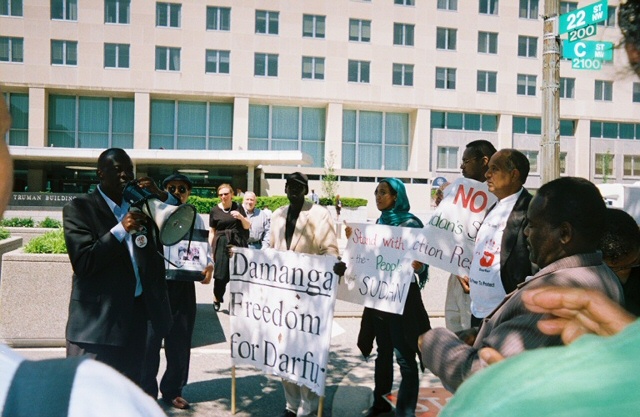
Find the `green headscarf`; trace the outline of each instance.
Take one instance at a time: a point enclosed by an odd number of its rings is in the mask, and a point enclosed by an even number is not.
[[[388,225],[397,226],[411,219],[413,219],[420,224],[418,227],[423,227],[423,223],[415,216],[409,212],[410,206],[405,187],[402,181],[396,178],[387,178],[380,181],[380,183],[385,182],[397,193],[395,205],[390,209],[382,211],[377,223]]]

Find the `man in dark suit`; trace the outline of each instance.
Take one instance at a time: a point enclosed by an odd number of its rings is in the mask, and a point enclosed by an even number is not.
[[[164,262],[157,250],[163,248],[158,241],[154,222],[140,211],[129,211],[130,205],[123,198],[123,189],[134,177],[132,161],[124,150],[116,148],[106,149],[99,157],[97,171],[100,183],[94,192],[75,198],[63,208],[64,234],[70,260],[74,271],[66,332],[67,357],[85,355],[110,365],[139,385],[144,360],[147,319],[151,320],[157,333],[165,336],[171,323],[170,305],[168,301]],[[147,180],[143,187],[148,186],[151,181]],[[168,198],[165,192],[161,199]],[[150,187],[154,192],[158,187]]]
[[[511,292],[533,272],[533,266],[529,258],[529,252],[524,231],[527,224],[526,219],[527,210],[532,197],[523,186],[529,173],[529,161],[525,155],[514,149],[502,149],[491,156],[485,176],[488,189],[500,200],[488,212],[478,232],[469,274],[472,318],[471,323],[472,327],[479,326],[484,318],[503,300],[505,295]]]

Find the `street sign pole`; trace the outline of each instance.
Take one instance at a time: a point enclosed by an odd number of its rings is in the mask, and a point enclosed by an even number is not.
[[[560,62],[560,45],[558,31],[559,0],[545,0],[544,7],[543,63],[542,76],[542,123],[541,152],[542,170],[541,174],[542,185],[560,176],[560,165],[559,102]]]

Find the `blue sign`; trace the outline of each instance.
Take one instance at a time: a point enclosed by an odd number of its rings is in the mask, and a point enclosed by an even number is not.
[[[448,181],[443,177],[436,177],[432,182],[432,187],[435,188],[439,187]]]

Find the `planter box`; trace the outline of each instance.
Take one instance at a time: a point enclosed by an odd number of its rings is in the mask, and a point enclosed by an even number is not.
[[[20,237],[11,237],[0,241],[0,268],[2,263],[2,254],[18,249],[22,246],[23,239]],[[1,270],[0,270],[0,280],[2,279]]]
[[[72,279],[72,268],[67,254],[26,254],[20,249],[4,254],[1,268],[0,293],[0,341],[10,346],[23,347],[65,346],[65,330],[68,314],[68,308]]]
[[[40,236],[48,232],[57,229],[51,228],[27,227],[5,227],[10,233],[12,237],[22,237],[22,244],[25,245],[32,239],[36,237]]]

